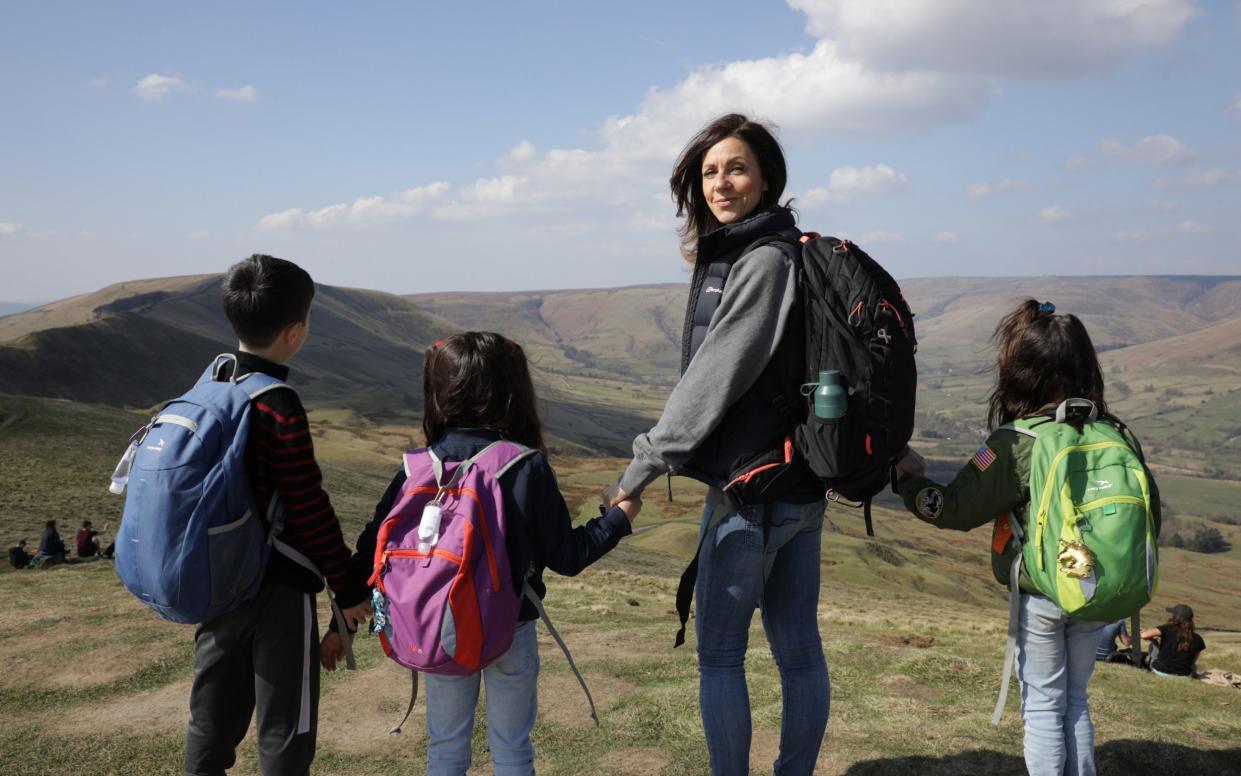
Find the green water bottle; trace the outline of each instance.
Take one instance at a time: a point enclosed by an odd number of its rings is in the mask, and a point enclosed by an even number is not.
[[[819,382],[804,384],[802,390],[803,395],[814,394],[814,412],[817,418],[828,420],[838,419],[846,415],[848,393],[842,381],[839,370],[820,370],[819,375]]]

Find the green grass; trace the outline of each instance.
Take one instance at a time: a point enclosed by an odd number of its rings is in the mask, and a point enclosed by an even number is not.
[[[986,530],[963,534],[934,529],[884,505],[875,509],[876,539],[865,538],[858,512],[833,505],[824,534],[820,621],[833,684],[832,718],[818,772],[828,774],[907,773],[1022,773],[1021,730],[1015,691],[1002,726],[993,730],[987,720],[998,687],[1005,621],[1004,593],[989,576]],[[178,773],[186,719],[193,629],[160,622],[120,588],[107,562],[92,561],[39,571],[0,571],[0,727],[0,755],[6,774]],[[576,654],[600,705],[603,730],[588,725],[584,700],[556,647],[542,635],[541,717],[534,734],[541,774],[704,774],[706,754],[698,713],[694,639],[673,651],[675,583],[696,543],[703,488],[678,478],[671,503],[660,481],[648,491],[635,536],[576,579],[549,576],[549,610]],[[0,397],[0,459],[19,468],[1,468],[0,530],[31,535],[49,512],[69,521],[120,510],[120,500],[103,492],[106,475],[140,414],[44,400]],[[1101,772],[1154,773],[1226,773],[1239,759],[1238,693],[1193,682],[1166,682],[1117,666],[1101,666],[1091,686]],[[408,682],[370,638],[358,642],[359,672],[324,675],[321,735],[315,773],[419,772],[425,765],[422,705],[399,737],[385,734],[404,711]],[[416,419],[315,411],[316,448],[350,543],[396,468],[400,449],[417,429]],[[1211,556],[1166,549],[1161,554],[1161,586],[1143,622],[1162,622],[1164,607],[1182,600],[1194,604],[1208,647],[1200,666],[1241,672],[1241,554]],[[769,772],[780,734],[779,680],[756,617],[746,664],[754,719],[753,768]],[[619,475],[625,460],[559,456],[553,461],[572,514],[582,521],[597,514],[599,492]],[[1177,475],[1165,478],[1168,495],[1187,521],[1198,521],[1230,503],[1231,484]],[[239,750],[237,774],[257,773],[253,742],[248,739]],[[474,739],[476,765],[488,763],[482,715]]]

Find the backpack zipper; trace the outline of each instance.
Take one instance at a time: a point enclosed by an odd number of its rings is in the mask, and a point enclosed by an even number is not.
[[[885,298],[881,298],[879,306],[880,310],[888,310],[894,314],[902,330],[905,330],[906,326],[904,321],[898,309]]]
[[[1034,544],[1037,549],[1037,563],[1040,570],[1044,569],[1043,537],[1051,498],[1056,483],[1055,474],[1060,464],[1067,455],[1074,452],[1088,452],[1116,447],[1128,447],[1125,443],[1118,441],[1108,441],[1067,447],[1058,452],[1051,462],[1048,468],[1048,476],[1040,500],[1037,518]]]
[[[485,520],[479,519],[478,524],[482,534],[485,554],[492,583],[492,592],[499,592],[501,588],[500,579],[492,540]],[[482,515],[483,509],[480,498],[474,490],[467,488],[450,489],[444,493],[470,497],[475,503],[479,515]],[[406,489],[402,494],[402,498],[412,494],[437,494],[441,493],[441,488],[428,486],[417,486]],[[389,518],[386,518],[380,529],[377,539],[377,548],[386,542],[389,529]],[[382,566],[383,554],[377,551],[377,559],[372,576],[372,580],[376,579]],[[421,556],[427,558],[426,553]]]

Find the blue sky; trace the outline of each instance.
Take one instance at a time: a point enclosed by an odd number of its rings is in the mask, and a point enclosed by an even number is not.
[[[45,301],[140,277],[213,272],[256,250],[298,260],[321,282],[409,292],[614,286],[685,279],[666,182],[675,153],[697,128],[718,113],[736,109],[775,123],[788,155],[792,195],[804,228],[853,238],[900,277],[959,275],[1241,273],[1241,3],[1184,0],[807,0],[698,3],[580,2],[519,3],[121,3],[7,2],[0,34],[0,300]]]

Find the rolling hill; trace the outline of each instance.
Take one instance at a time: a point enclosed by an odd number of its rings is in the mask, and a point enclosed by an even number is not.
[[[422,349],[454,329],[492,329],[520,341],[528,349],[552,440],[560,450],[624,455],[633,436],[655,418],[677,375],[686,285],[665,284],[621,288],[491,293],[439,293],[402,297],[374,291],[319,286],[310,342],[294,363],[295,379],[311,407],[347,409],[368,417],[415,416],[420,402]],[[1115,408],[1144,431],[1147,419],[1178,467],[1201,471],[1214,467],[1241,478],[1241,455],[1230,435],[1206,443],[1208,452],[1223,444],[1219,461],[1207,462],[1199,436],[1182,445],[1175,426],[1153,420],[1172,411],[1208,428],[1232,413],[1241,384],[1241,277],[926,278],[903,281],[904,292],[918,316],[921,442],[946,458],[968,452],[982,431],[980,404],[988,390],[989,336],[997,320],[1023,295],[1049,300],[1083,318],[1101,352]],[[121,406],[146,406],[176,394],[212,355],[231,346],[231,334],[218,308],[219,275],[132,281],[0,318],[0,392],[62,398]]]

